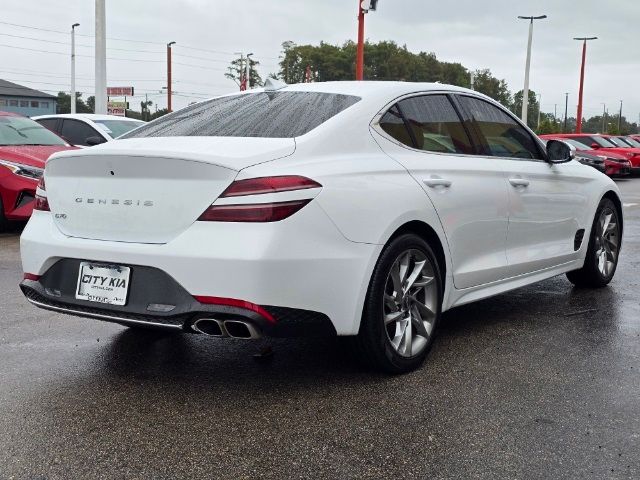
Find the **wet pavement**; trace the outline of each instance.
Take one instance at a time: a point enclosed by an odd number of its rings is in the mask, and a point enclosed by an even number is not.
[[[183,335],[136,332],[119,326],[49,313],[28,305],[19,292],[18,231],[0,237],[0,479],[111,478],[383,478],[640,478],[640,178],[621,182],[627,219],[623,250],[617,275],[609,287],[598,291],[575,290],[563,276],[448,312],[428,361],[422,369],[398,378],[371,373],[356,364],[341,341],[271,341],[275,352],[272,364],[256,363],[251,357],[266,341],[255,343]]]

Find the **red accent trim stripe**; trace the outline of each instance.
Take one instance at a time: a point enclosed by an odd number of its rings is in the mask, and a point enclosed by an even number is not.
[[[33,274],[29,273],[24,273],[24,280],[28,280],[37,281],[41,278],[39,277],[41,276]]]
[[[205,296],[193,296],[197,301],[204,304],[222,305],[246,309],[254,312],[266,319],[269,323],[275,324],[276,322],[275,318],[268,312],[258,305],[247,301],[229,298]]]

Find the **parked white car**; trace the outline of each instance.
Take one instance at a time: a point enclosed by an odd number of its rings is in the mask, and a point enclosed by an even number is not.
[[[57,114],[31,117],[32,119],[44,126],[65,139],[71,144],[75,146],[82,147],[92,146],[112,140],[146,123],[142,121],[130,118],[111,115],[85,114]]]
[[[551,140],[546,146],[506,108],[474,91],[445,85],[396,82],[346,82],[279,85],[268,81],[267,87],[204,101],[151,122],[113,142],[90,149],[55,154],[49,159],[38,193],[38,204],[20,240],[25,279],[20,285],[29,302],[46,309],[137,327],[156,327],[223,337],[350,335],[364,358],[384,371],[403,372],[420,366],[427,354],[443,311],[567,272],[574,285],[603,288],[615,273],[622,238],[623,220],[619,191],[610,178],[573,160],[567,145]]]

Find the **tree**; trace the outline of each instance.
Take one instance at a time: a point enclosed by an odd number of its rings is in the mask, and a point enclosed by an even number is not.
[[[232,61],[225,76],[226,77],[232,80],[240,87],[241,78],[245,76],[246,61],[246,57],[244,58],[239,58]],[[249,57],[250,71],[249,85],[247,85],[247,88],[262,86],[263,82],[261,77],[258,72],[256,67],[260,65],[259,61],[252,59],[254,58]]]
[[[144,100],[140,102],[141,106],[141,119],[147,121],[149,121],[151,117],[150,107],[154,104],[151,100]]]
[[[57,113],[62,114],[71,112],[71,107],[70,96],[68,93],[60,91],[57,97]],[[77,113],[93,113],[93,109],[89,108],[82,99],[82,92],[76,92],[76,109]]]
[[[474,90],[484,94],[492,98],[508,108],[512,105],[513,100],[507,84],[505,80],[500,80],[493,76],[489,69],[484,69],[473,72],[474,78]]]
[[[89,96],[88,98],[87,96],[86,104],[90,111],[90,113],[94,113],[95,111],[95,96]]]
[[[534,130],[537,126],[539,104],[537,98],[536,92],[532,90],[529,90],[529,98],[527,116],[527,125]],[[518,116],[521,116],[523,99],[523,90],[521,90],[514,95],[511,107],[511,111]]]
[[[168,109],[166,108],[162,109],[160,109],[151,114],[149,120],[153,120],[160,117],[165,115],[169,113]]]

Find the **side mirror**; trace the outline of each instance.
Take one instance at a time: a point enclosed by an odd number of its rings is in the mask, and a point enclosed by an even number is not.
[[[104,143],[107,141],[102,137],[100,136],[91,136],[86,139],[86,141],[87,145],[92,146],[93,146]]]
[[[549,163],[554,164],[565,163],[570,161],[575,158],[575,148],[561,141],[555,140],[549,140],[546,147],[547,155],[547,159]]]
[[[594,142],[590,146],[591,148],[596,150],[600,148],[601,148],[599,144]]]

